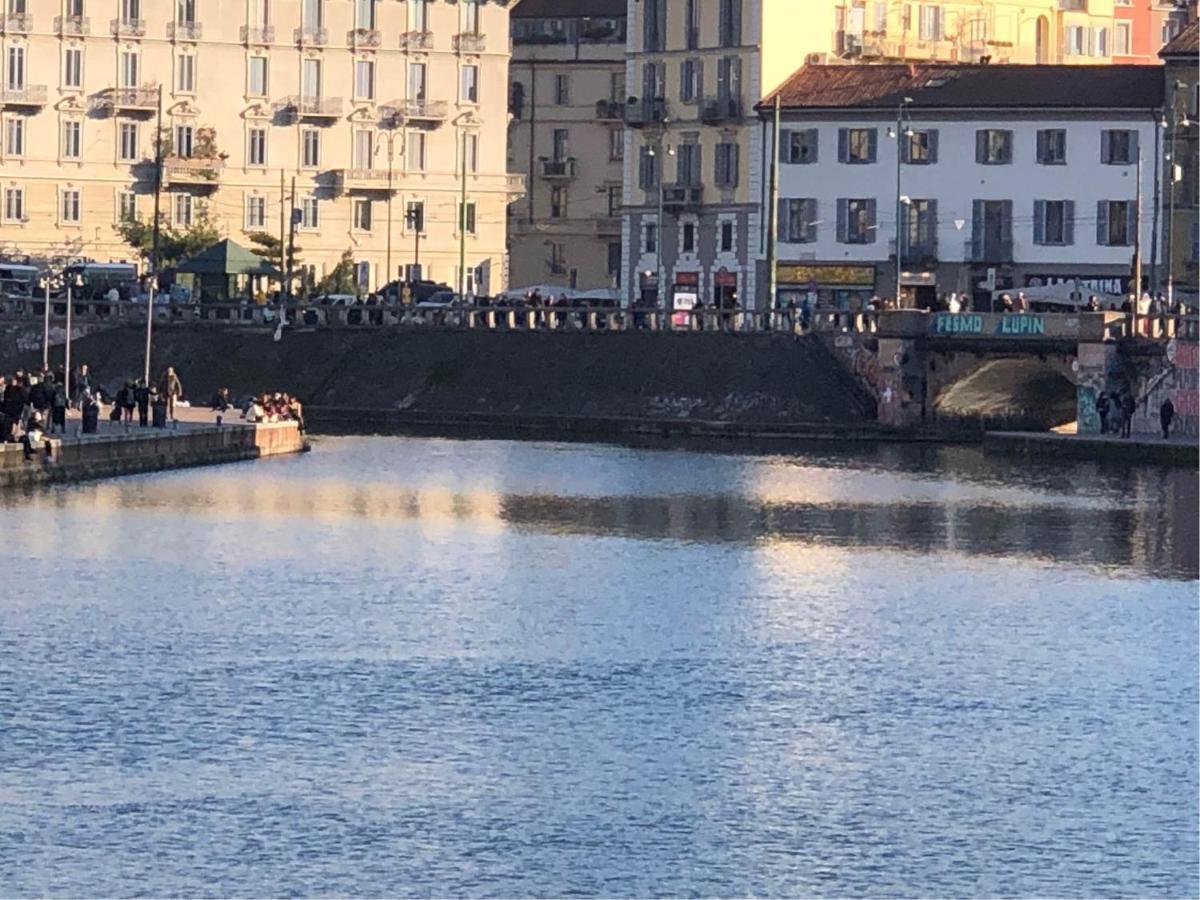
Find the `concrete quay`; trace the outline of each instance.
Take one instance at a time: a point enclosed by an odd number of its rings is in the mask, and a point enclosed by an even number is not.
[[[307,449],[307,444],[296,423],[247,424],[234,419],[218,426],[207,411],[180,410],[181,420],[160,429],[103,422],[98,434],[79,434],[79,418],[71,418],[68,423],[68,434],[45,438],[31,460],[26,460],[21,444],[0,444],[0,489],[28,487],[41,484],[70,482],[155,471],[233,462],[301,452]]]
[[[1200,464],[1200,445],[1195,437],[1186,435],[1174,436],[1167,440],[1140,435],[1125,439],[1112,435],[1089,435],[1023,432],[987,432],[982,440],[985,453],[1004,455],[1069,458],[1096,461],[1196,467]]]

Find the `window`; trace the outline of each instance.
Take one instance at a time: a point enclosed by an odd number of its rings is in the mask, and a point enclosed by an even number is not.
[[[313,59],[307,58],[302,61],[301,93],[303,98],[319,98],[322,94],[322,64],[320,59]]]
[[[245,199],[245,228],[250,229],[260,229],[266,226],[266,197],[255,195],[248,195]]]
[[[1044,129],[1037,132],[1037,162],[1042,165],[1066,165],[1066,133],[1065,129]]]
[[[991,165],[1011,164],[1013,160],[1012,148],[1013,142],[1013,132],[1009,130],[986,129],[976,131],[976,160],[978,164]]]
[[[876,201],[872,199],[839,199],[837,203],[837,238],[839,243],[854,244],[874,243],[876,238]]]
[[[1108,27],[1094,27],[1092,30],[1092,55],[1098,57],[1107,57],[1109,54],[1108,39]]]
[[[553,160],[560,163],[566,161],[569,157],[569,129],[563,128],[555,128],[553,131],[552,141],[553,149]]]
[[[249,57],[248,64],[248,92],[250,96],[262,97],[268,94],[268,58],[259,56]]]
[[[609,133],[609,157],[610,161],[619,161],[624,159],[624,132],[620,129],[612,129]]]
[[[1069,25],[1064,27],[1064,36],[1065,52],[1069,55],[1083,56],[1088,55],[1090,48],[1090,29],[1084,26]]]
[[[652,148],[644,146],[640,148],[639,157],[638,181],[640,190],[651,191],[655,190],[659,183],[659,175],[658,160]]]
[[[479,153],[479,135],[474,132],[466,132],[459,144],[459,152],[460,156],[465,153],[466,171],[472,174],[478,173]],[[462,171],[463,162],[461,157],[458,162],[458,172]]]
[[[780,198],[778,209],[778,224],[779,240],[788,243],[810,243],[817,241],[817,200],[812,198],[793,199],[789,198]]]
[[[196,0],[177,0],[176,21],[181,24],[187,24],[191,25],[196,23]]]
[[[607,275],[614,277],[620,274],[622,254],[622,246],[620,241],[607,243]]]
[[[139,59],[137,51],[121,51],[120,60],[120,86],[126,88],[133,88],[138,86]]]
[[[25,48],[21,46],[9,46],[7,54],[6,77],[5,84],[8,89],[21,90],[25,87],[26,75],[26,61]]]
[[[140,13],[140,0],[121,0],[120,7],[120,14],[121,22],[126,23],[138,22],[141,18]]]
[[[311,31],[318,29],[323,25],[323,5],[322,0],[302,0],[302,24],[304,29]]]
[[[195,93],[195,56],[190,54],[182,54],[177,57],[176,75],[176,91],[183,93]]]
[[[702,89],[701,61],[693,59],[686,59],[680,63],[680,100],[685,103],[696,102]]]
[[[644,253],[648,254],[657,252],[658,240],[658,229],[656,224],[647,222],[644,226],[643,237],[643,249]]]
[[[315,168],[319,166],[321,157],[320,148],[320,132],[314,128],[307,128],[302,131],[302,166],[306,168]]]
[[[78,88],[82,86],[83,78],[83,49],[76,47],[69,47],[64,52],[63,75],[63,87]]]
[[[173,220],[175,225],[179,227],[190,227],[193,222],[193,199],[192,195],[185,193],[181,193],[173,195]]]
[[[621,212],[623,204],[622,195],[622,187],[619,185],[613,185],[609,184],[607,188],[606,195],[607,201],[606,205],[607,215],[611,217],[619,216]]]
[[[133,122],[120,122],[118,126],[118,160],[123,161],[135,161],[138,157],[138,124]]]
[[[254,127],[247,130],[247,164],[251,166],[265,166],[267,162],[267,129],[259,127]]]
[[[4,194],[4,217],[6,221],[15,222],[21,222],[25,220],[24,189],[19,187],[6,187]]]
[[[355,97],[361,99],[375,99],[375,65],[373,61],[365,60],[356,60],[355,65]]]
[[[646,0],[642,3],[643,11],[643,50],[650,51],[665,49],[666,18],[666,0]]]
[[[570,79],[568,74],[555,74],[555,83],[554,102],[558,105],[569,105],[570,101]]]
[[[83,0],[67,0],[66,5],[66,14],[70,17],[78,18],[84,16],[84,4]]]
[[[174,151],[175,155],[183,157],[192,157],[194,146],[194,130],[192,124],[180,124],[175,127],[174,134]]]
[[[464,204],[459,202],[458,219],[460,226],[464,229],[466,234],[472,235],[476,235],[476,206],[474,201],[469,201]]]
[[[695,49],[699,46],[700,28],[699,8],[700,0],[686,0],[685,15],[685,45],[687,49]]]
[[[1136,215],[1133,201],[1099,201],[1097,208],[1097,244],[1103,246],[1133,246],[1136,240]]]
[[[676,182],[678,185],[697,186],[702,183],[701,160],[702,149],[699,143],[693,142],[684,142],[678,147],[677,156]]]
[[[1050,245],[1059,246],[1072,245],[1074,241],[1074,202],[1066,200],[1035,200],[1034,205],[1034,243],[1038,245]]]
[[[739,167],[739,145],[734,142],[721,142],[716,145],[715,168],[715,182],[718,187],[726,189],[734,188],[738,185]]]
[[[903,162],[912,165],[931,165],[937,163],[938,153],[938,131],[934,129],[924,130],[914,130],[910,129],[904,137],[902,144]]]
[[[681,247],[682,253],[695,253],[696,247],[696,224],[689,222],[682,225]]]
[[[313,197],[305,197],[301,199],[301,218],[300,227],[307,229],[316,229],[319,225],[319,202],[317,198]]]
[[[720,226],[720,252],[725,253],[730,253],[734,252],[734,240],[735,234],[734,223],[730,221],[723,221]]]
[[[972,201],[972,235],[969,250],[971,261],[982,262],[1007,262],[1013,259],[1013,202],[1009,200],[977,200]]]
[[[464,0],[462,11],[462,32],[466,34],[476,35],[480,34],[480,7],[479,0]]]
[[[818,162],[818,129],[805,129],[803,130],[782,130],[780,136],[781,162],[785,164],[809,164]]]
[[[424,32],[428,31],[428,5],[427,0],[411,0],[407,3],[408,11],[408,30],[411,32]]]
[[[5,123],[5,155],[19,157],[25,154],[25,119],[21,117],[9,117]]]
[[[138,217],[137,202],[137,196],[132,190],[120,190],[117,194],[117,218],[119,222],[129,222],[136,221]]]
[[[370,199],[360,198],[355,198],[353,206],[353,228],[357,230],[370,232],[372,228],[372,203]]]
[[[68,120],[63,122],[62,157],[70,159],[79,159],[82,154],[82,122],[78,120]]]
[[[358,29],[376,29],[376,15],[375,0],[355,0],[355,24]]]
[[[737,57],[723,57],[718,60],[717,79],[717,95],[719,100],[724,101],[723,106],[728,109],[730,100],[738,100],[740,107],[741,91],[741,59]]]
[[[472,64],[465,64],[461,66],[460,89],[460,102],[465,103],[479,103],[479,66]]]
[[[407,201],[405,215],[405,225],[408,230],[414,232],[423,232],[425,227],[425,221],[424,202],[419,200]]]
[[[929,199],[912,199],[903,206],[904,216],[903,243],[901,250],[905,258],[936,255],[937,239],[937,201]]]
[[[919,8],[919,38],[923,41],[939,41],[943,39],[944,33],[944,12],[943,7],[923,4]]]
[[[876,162],[877,146],[877,130],[873,128],[867,129],[850,129],[844,128],[839,130],[839,162],[853,164],[869,164]]]
[[[742,16],[741,12],[742,0],[720,0],[718,27],[718,39],[721,47],[735,47],[740,45],[741,39]]]
[[[1101,163],[1111,165],[1129,165],[1136,164],[1138,155],[1138,132],[1130,130],[1103,130],[1101,136]]]
[[[549,267],[552,274],[566,274],[565,245],[561,243],[555,242],[550,244],[551,254],[551,258],[549,262]]]
[[[81,220],[81,191],[76,188],[69,188],[60,190],[60,223],[78,224]]]
[[[374,155],[374,133],[368,130],[356,130],[353,134],[353,167],[357,169],[373,169]]]
[[[1114,43],[1114,55],[1121,56],[1129,56],[1132,52],[1132,23],[1128,22],[1115,22]]]
[[[559,219],[567,217],[568,192],[564,186],[553,186],[551,190],[550,199],[550,218]]]
[[[415,62],[410,62],[408,69],[408,99],[415,102],[422,103],[427,99],[427,71],[425,63]]]
[[[426,134],[420,131],[410,131],[407,136],[406,165],[409,171],[421,172],[425,170],[427,165],[426,150],[427,145]]]

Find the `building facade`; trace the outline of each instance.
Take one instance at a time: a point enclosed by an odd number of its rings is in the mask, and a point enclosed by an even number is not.
[[[1114,7],[1113,46],[1113,62],[1119,64],[1157,64],[1159,50],[1173,39],[1194,18],[1196,5],[1194,0],[1116,0]]]
[[[750,107],[792,73],[798,61],[885,63],[893,59],[966,62],[1095,64],[1112,62],[1113,0],[950,0],[922,3],[876,0],[628,0],[625,202],[623,222],[622,294],[627,303],[654,303],[680,295],[679,303],[762,305],[765,294],[754,262],[764,251],[760,199],[765,186],[765,149]]]
[[[167,225],[183,230],[206,218],[224,235],[245,244],[251,232],[287,233],[289,209],[296,209],[300,261],[318,279],[349,252],[363,288],[379,286],[419,261],[425,275],[457,285],[461,275],[468,289],[502,285],[506,268],[506,207],[522,180],[506,174],[506,88],[509,55],[508,8],[494,0],[353,0],[10,0],[4,21],[3,202],[0,235],[4,253],[43,259],[132,259],[117,230],[123,219],[151,217],[154,203],[156,126],[160,105],[165,157],[161,208]]]
[[[513,56],[510,75],[509,169],[525,175],[528,193],[510,208],[511,283],[515,286],[554,285],[584,290],[616,287],[620,265],[625,86],[626,0],[523,0],[512,11]]]
[[[1164,130],[1165,164],[1164,168],[1163,201],[1166,214],[1163,254],[1165,282],[1175,300],[1184,299],[1194,306],[1198,305],[1197,282],[1200,275],[1200,131],[1200,27],[1194,21],[1162,49],[1165,100],[1161,124]]]
[[[971,66],[922,64],[861,67],[807,66],[781,86],[777,264],[778,298],[782,304],[816,293],[821,302],[838,306],[900,294],[902,306],[933,307],[941,293],[964,292],[985,310],[992,291],[1078,280],[1085,291],[1119,295],[1131,290],[1135,253],[1140,249],[1147,279],[1153,238],[1156,129],[1163,94],[1161,73],[1150,67]],[[771,96],[762,104],[764,142],[773,142]]]

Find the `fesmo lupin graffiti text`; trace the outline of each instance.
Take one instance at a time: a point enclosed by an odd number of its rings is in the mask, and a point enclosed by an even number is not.
[[[984,335],[985,317],[979,314],[962,314],[942,313],[935,316],[933,333],[940,334]],[[1015,314],[1004,315],[997,319],[991,333],[997,335],[1026,336],[1045,335],[1045,323],[1042,316],[1036,315]]]

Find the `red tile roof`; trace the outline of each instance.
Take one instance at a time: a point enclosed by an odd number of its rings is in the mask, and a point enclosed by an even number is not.
[[[1194,22],[1189,25],[1167,44],[1162,49],[1159,53],[1160,57],[1177,56],[1200,56],[1200,23]]]
[[[773,106],[777,94],[784,109],[894,108],[910,96],[913,108],[1007,108],[1011,109],[1052,108],[1116,108],[1149,109],[1162,105],[1165,82],[1160,68],[1153,66],[1121,65],[1108,66],[913,64],[818,65],[802,67],[758,105],[762,111]]]

